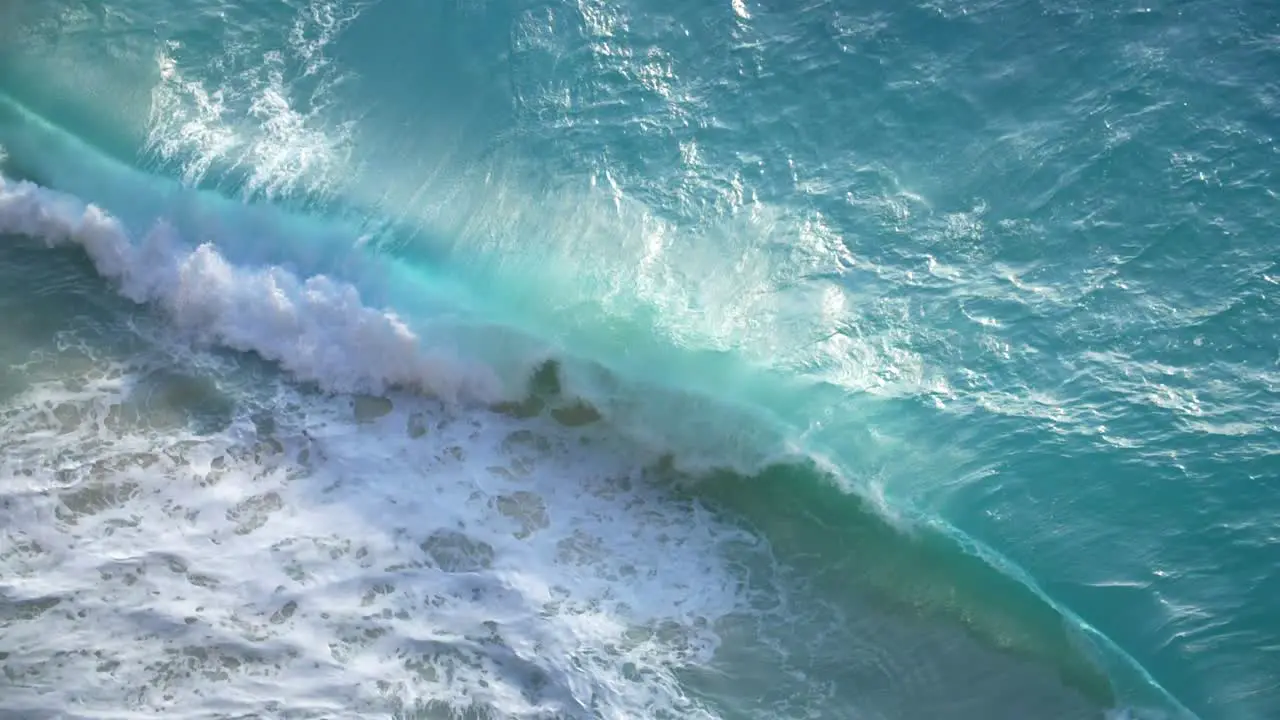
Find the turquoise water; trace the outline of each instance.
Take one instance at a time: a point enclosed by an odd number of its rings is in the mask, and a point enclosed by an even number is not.
[[[172,717],[883,718],[1272,717],[1280,710],[1280,628],[1270,611],[1280,589],[1280,204],[1276,179],[1280,12],[1267,3],[753,3],[298,0],[278,3],[17,1],[0,6],[0,423],[0,688],[14,717]]]

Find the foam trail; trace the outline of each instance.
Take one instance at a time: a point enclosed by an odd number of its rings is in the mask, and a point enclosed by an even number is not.
[[[201,340],[241,351],[251,351],[278,363],[301,380],[314,382],[331,391],[381,393],[396,387],[436,395],[454,402],[492,402],[498,398],[498,382],[490,371],[472,366],[464,368],[446,348],[430,348],[396,313],[365,306],[355,287],[320,275],[302,280],[282,268],[245,269],[231,264],[208,242],[190,249],[171,226],[161,220],[135,246],[121,223],[97,207],[26,181],[0,180],[0,232],[38,237],[51,245],[75,244],[84,248],[101,274],[118,285],[120,293],[137,303],[152,303],[164,311],[178,328]]]

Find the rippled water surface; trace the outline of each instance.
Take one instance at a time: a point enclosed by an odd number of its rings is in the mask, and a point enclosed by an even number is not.
[[[1270,610],[1280,592],[1280,186],[1275,176],[1280,88],[1280,13],[1268,3],[754,2],[411,0],[208,1],[16,0],[0,12],[0,717],[841,718],[1268,718],[1280,707],[1280,630]]]

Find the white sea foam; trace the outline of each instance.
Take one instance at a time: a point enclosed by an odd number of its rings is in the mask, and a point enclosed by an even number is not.
[[[454,400],[491,401],[497,397],[496,379],[483,368],[462,366],[446,348],[432,348],[394,313],[365,306],[355,287],[319,275],[303,280],[278,267],[244,269],[227,262],[212,244],[187,247],[168,224],[160,222],[135,245],[120,223],[96,207],[33,184],[0,179],[0,232],[32,236],[53,244],[80,244],[103,276],[116,283],[121,293],[135,301],[152,303],[162,309],[178,327],[200,339],[243,351],[252,351],[274,361],[303,380],[314,381],[333,391],[382,392],[391,387],[411,388]]]
[[[258,402],[275,410],[267,419],[245,407],[226,431],[198,438],[182,427],[155,425],[164,408],[152,405],[133,418],[120,409],[136,401],[137,369],[126,367],[75,382],[40,385],[6,406],[5,433],[14,440],[0,458],[0,599],[6,673],[21,680],[6,690],[5,708],[24,717],[127,717],[204,717],[252,714],[336,717],[439,716],[476,707],[494,717],[552,718],[711,717],[681,691],[675,672],[712,658],[717,620],[738,606],[737,581],[720,547],[762,547],[756,540],[639,481],[634,460],[623,452],[588,452],[562,429],[490,415],[455,416],[439,403],[412,396],[363,409],[345,397],[305,397],[282,383]]]

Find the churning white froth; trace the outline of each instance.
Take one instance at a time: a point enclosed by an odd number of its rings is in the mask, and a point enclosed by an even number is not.
[[[0,626],[5,634],[6,708],[22,717],[328,717],[454,717],[555,718],[714,717],[682,693],[677,675],[684,666],[709,662],[718,643],[713,627],[739,605],[737,583],[724,548],[763,549],[762,543],[643,483],[633,458],[546,424],[487,414],[461,414],[415,395],[380,402],[301,394],[287,383],[257,384],[224,431],[198,434],[182,423],[183,392],[157,392],[146,367],[99,360],[84,376],[43,382],[6,404],[3,415],[9,446],[0,457]],[[235,368],[204,366],[219,385],[232,380]]]
[[[365,306],[354,286],[322,276],[300,279],[280,267],[242,268],[228,262],[211,243],[188,247],[170,225],[160,221],[135,244],[122,225],[107,213],[76,198],[23,181],[0,179],[0,232],[39,238],[52,245],[73,244],[84,248],[101,274],[116,284],[121,293],[135,302],[153,304],[164,311],[180,329],[203,341],[258,354],[281,365],[298,378],[334,391],[379,393],[391,388],[409,388],[456,401],[490,402],[497,397],[497,383],[490,373],[476,366],[465,367],[444,348],[433,348],[393,312]]]

